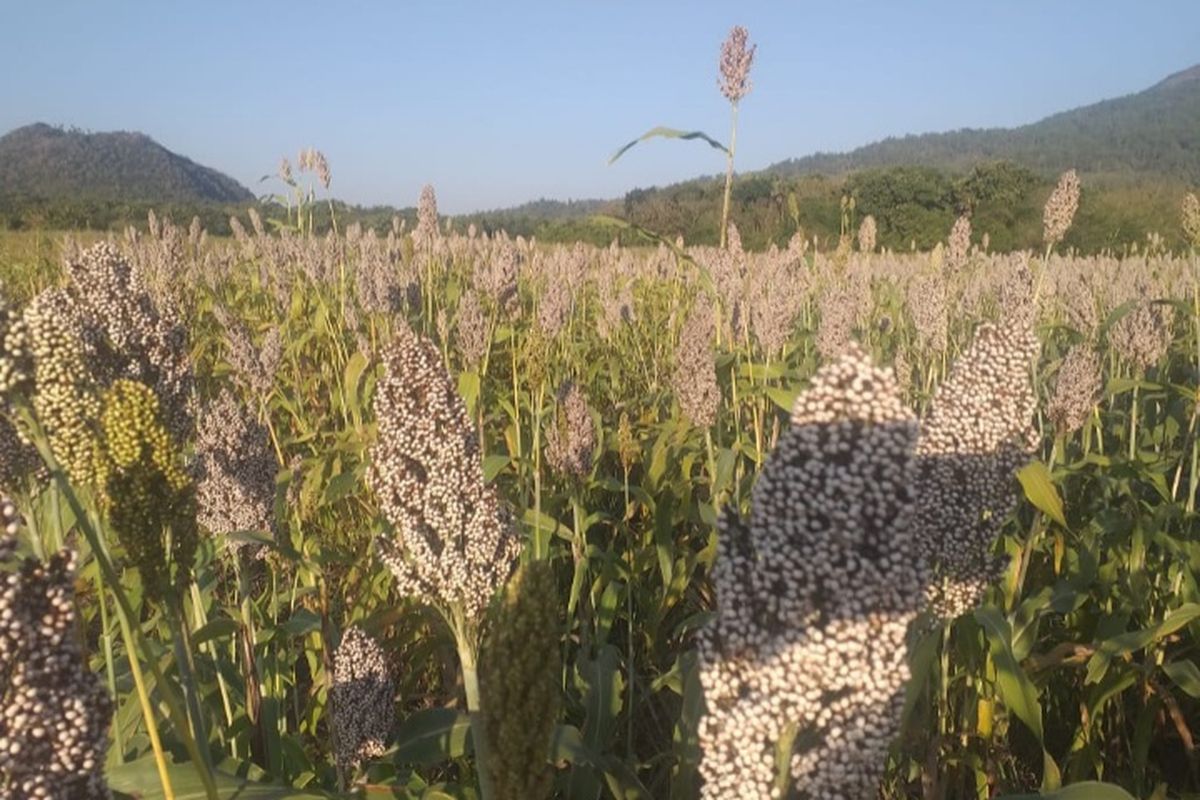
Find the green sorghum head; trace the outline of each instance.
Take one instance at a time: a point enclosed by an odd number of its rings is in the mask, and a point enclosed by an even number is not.
[[[491,627],[484,641],[480,658],[480,685],[485,728],[490,747],[490,759],[485,768],[490,771],[497,800],[537,800],[551,795],[553,772],[548,763],[550,741],[558,717],[560,698],[560,630],[556,582],[550,562],[538,561],[522,566],[510,581],[501,603],[494,607]]]
[[[100,452],[98,459],[110,524],[134,565],[138,568],[149,597],[160,601],[173,586],[180,587],[190,582],[197,541],[196,512],[194,488],[188,476],[180,466],[178,451],[163,423],[157,397],[149,387],[133,381],[119,379],[106,391],[102,399]]]

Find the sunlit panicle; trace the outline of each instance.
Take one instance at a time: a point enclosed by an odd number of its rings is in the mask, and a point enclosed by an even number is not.
[[[160,307],[149,293],[142,277],[113,244],[101,242],[82,252],[78,258],[68,259],[65,267],[70,280],[70,296],[80,318],[90,371],[102,387],[120,379],[135,380],[150,387],[157,395],[165,421],[173,437],[180,442],[190,441],[194,433],[194,380],[188,347],[188,331],[169,308]]]
[[[249,532],[274,535],[276,528],[274,509],[276,477],[278,466],[267,428],[227,390],[202,410],[196,444],[197,470],[198,474],[197,495],[198,523],[211,533],[222,534]]]
[[[909,281],[907,293],[907,306],[917,337],[919,348],[924,355],[932,357],[941,355],[946,350],[949,322],[946,281],[939,271],[916,276]]]
[[[549,466],[561,475],[577,479],[585,479],[591,472],[593,454],[596,444],[596,436],[586,398],[578,385],[572,381],[567,381],[559,388],[555,424],[547,433],[546,459]]]
[[[489,601],[508,576],[521,545],[509,515],[492,488],[484,483],[478,440],[462,400],[445,369],[439,352],[432,342],[404,328],[383,354],[385,373],[376,390],[374,408],[379,428],[377,441],[371,449],[370,482],[395,533],[376,539],[381,557],[394,574],[400,594],[411,596],[445,610],[460,609],[469,620],[478,620]]]
[[[877,224],[874,216],[868,214],[861,221],[858,232],[858,243],[859,251],[865,253],[871,253],[875,251],[877,236]]]
[[[912,523],[912,457],[917,438],[916,420],[904,406],[891,371],[877,369],[856,345],[817,372],[810,389],[797,399],[792,422],[768,460],[754,490],[749,519],[724,516],[714,577],[718,601],[716,618],[700,635],[701,679],[708,708],[699,728],[704,798],[773,798],[776,744],[788,723],[798,724],[801,735],[789,760],[796,791],[806,798],[871,797],[877,790],[889,743],[898,730],[903,686],[908,677],[904,640],[907,624],[923,600]]]
[[[51,449],[71,480],[78,485],[91,485],[96,479],[96,420],[99,415],[100,403],[84,349],[82,327],[76,308],[64,290],[48,289],[36,296],[23,310],[23,320],[33,364],[33,408],[47,436]]]
[[[961,269],[966,263],[970,250],[971,228],[970,218],[965,214],[957,217],[947,241],[945,264],[946,269],[955,272]]]
[[[951,618],[974,606],[1001,566],[990,554],[998,532],[1017,502],[1015,471],[1029,459],[1036,440],[1033,418],[1037,402],[1029,372],[1041,346],[1031,328],[1018,325],[995,326],[985,323],[978,328],[971,346],[964,352],[936,392],[927,418],[922,422],[917,461],[917,516],[922,562],[931,569],[929,595],[935,610]]]
[[[1101,392],[1102,382],[1100,359],[1093,346],[1085,342],[1074,346],[1069,350],[1059,369],[1054,388],[1046,407],[1046,413],[1059,433],[1071,433],[1081,428],[1090,416]]]
[[[748,44],[748,31],[743,26],[735,26],[730,31],[727,38],[722,44],[719,65],[719,86],[722,93],[731,103],[736,104],[751,90],[752,86],[749,77],[757,46]]]
[[[1047,246],[1053,246],[1062,240],[1072,223],[1078,208],[1080,193],[1080,183],[1076,170],[1069,170],[1061,175],[1057,184],[1046,203],[1043,216],[1044,226],[1044,241]]]
[[[712,306],[707,298],[699,297],[682,329],[676,351],[672,384],[676,398],[684,414],[695,426],[703,428],[709,427],[715,423],[721,396],[716,376],[712,343],[715,327],[715,320]]]
[[[484,358],[488,348],[489,325],[479,302],[477,294],[473,291],[468,291],[464,295],[457,309],[455,324],[456,343],[465,364],[473,368],[479,367]]]
[[[495,242],[492,254],[487,263],[477,266],[474,276],[475,285],[478,290],[490,297],[495,305],[511,317],[519,308],[518,281],[521,257],[520,250],[505,237]]]
[[[413,232],[414,239],[419,242],[431,242],[440,236],[437,202],[435,191],[432,185],[426,184],[421,191],[418,203],[417,216],[417,225]]]

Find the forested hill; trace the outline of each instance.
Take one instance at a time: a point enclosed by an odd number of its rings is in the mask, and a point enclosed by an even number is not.
[[[1025,126],[1002,129],[973,129],[889,138],[845,153],[821,153],[773,164],[765,172],[786,176],[812,174],[836,175],[867,169],[901,166],[927,166],[962,172],[983,161],[1007,160],[1040,173],[1053,173],[1072,168],[1091,173],[1136,178],[1165,177],[1200,184],[1200,64],[1172,75],[1145,91],[1059,113]]]
[[[13,130],[0,138],[0,198],[57,201],[99,200],[121,202],[176,204],[209,203],[239,203],[254,200],[254,194],[227,175],[196,163],[167,149],[146,135],[134,132],[89,133],[37,123]]]

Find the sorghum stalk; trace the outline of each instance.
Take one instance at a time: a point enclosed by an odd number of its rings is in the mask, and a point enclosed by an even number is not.
[[[720,237],[720,247],[724,248],[727,243],[727,233],[733,174],[734,159],[736,147],[737,117],[738,105],[736,101],[731,104],[731,130],[726,162],[726,171],[723,198]]]
[[[113,640],[112,628],[110,626],[107,599],[103,591],[103,585],[97,576],[96,586],[97,598],[101,614],[101,636],[105,665],[106,676],[109,692],[113,697],[117,697],[114,661]],[[121,727],[115,714],[112,727],[115,750],[123,759],[125,750]]]
[[[211,640],[205,643],[207,651],[213,662],[226,723],[227,730],[232,729],[233,723],[233,711],[228,688],[223,675],[218,667],[219,657],[215,642]],[[197,631],[209,622],[207,617],[198,585],[194,581],[190,587],[195,626]],[[230,737],[228,741],[231,756],[236,759],[238,755],[238,751],[236,737]],[[222,731],[223,738],[227,735]]]
[[[448,619],[454,633],[456,645],[462,671],[473,742],[475,747],[476,761],[480,793],[480,800],[490,800],[493,796],[491,776],[488,767],[490,760],[490,748],[482,717],[477,666],[478,646],[478,636],[476,632],[468,630],[465,620],[459,619]]]
[[[1135,459],[1137,455],[1137,427],[1139,412],[1139,391],[1140,387],[1136,382],[1133,388],[1130,410],[1129,441],[1128,452],[1128,456],[1131,461]]]
[[[175,795],[167,766],[167,762],[159,734],[154,708],[148,693],[136,650],[135,644],[126,613],[118,602],[117,614],[125,648],[129,656],[128,660],[151,745],[159,778],[163,791],[165,800],[174,800]],[[197,762],[197,768],[207,775],[207,767]],[[210,800],[215,800],[215,786],[214,792],[208,795]],[[114,726],[118,722],[114,716]]]

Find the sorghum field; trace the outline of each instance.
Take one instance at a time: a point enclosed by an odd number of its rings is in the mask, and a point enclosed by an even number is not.
[[[1200,790],[1194,730],[1200,722],[1197,371],[1200,367],[1200,261],[1194,253],[1137,252],[1086,258],[1056,251],[1079,194],[1069,172],[1046,207],[1044,252],[990,254],[962,219],[932,253],[878,253],[870,220],[830,251],[796,236],[786,248],[746,253],[732,225],[726,247],[551,247],[439,224],[433,189],[422,194],[418,226],[313,235],[303,199],[283,220],[235,220],[236,238],[219,241],[152,216],[146,230],[86,246],[68,239],[5,251],[0,472],[7,529],[0,543],[0,795],[23,798],[169,797],[652,798],[808,797],[981,798],[1037,792],[1060,798],[1181,797]],[[1186,230],[1199,235],[1194,197],[1183,204]]]

